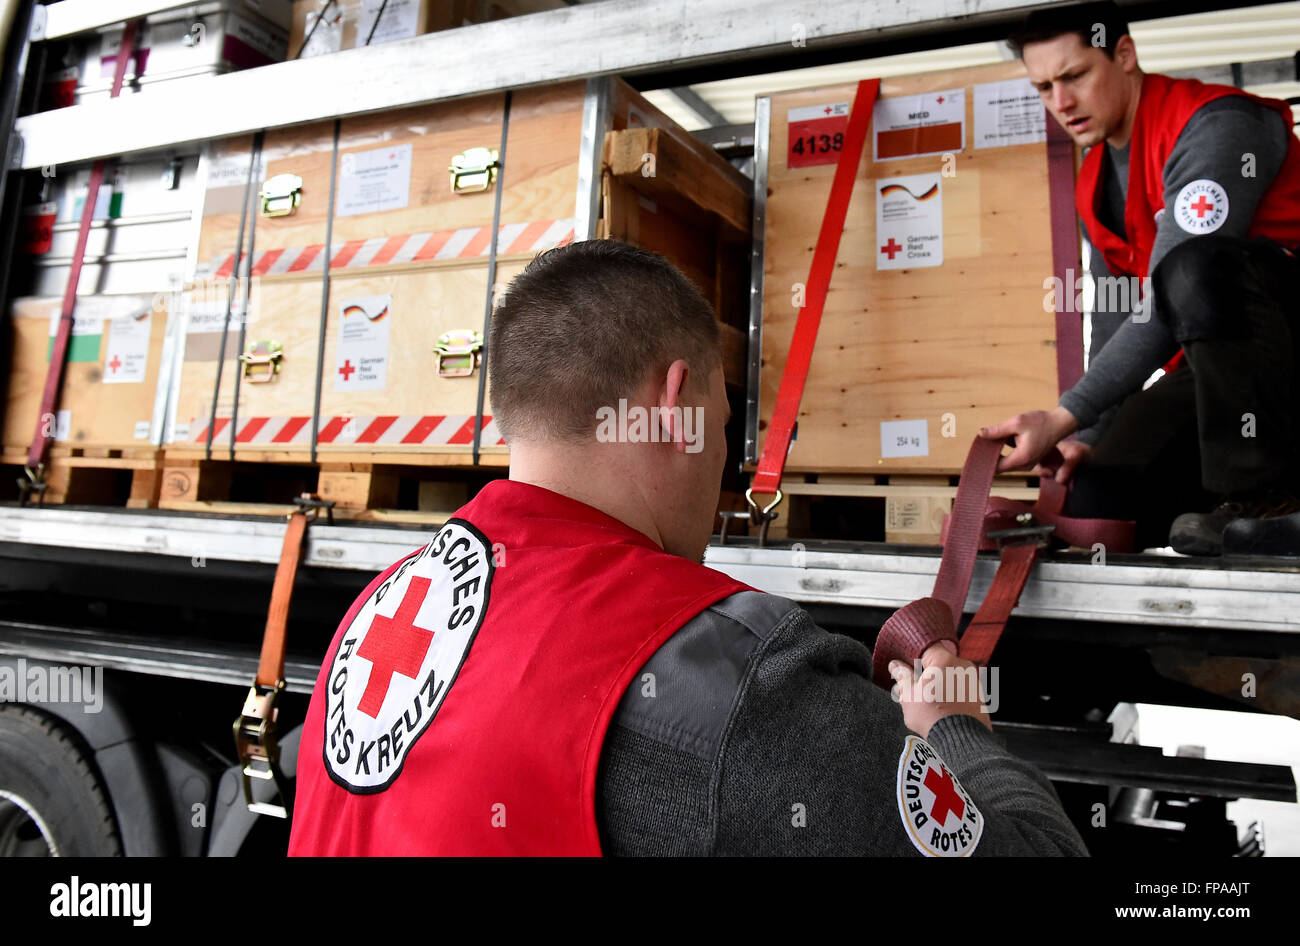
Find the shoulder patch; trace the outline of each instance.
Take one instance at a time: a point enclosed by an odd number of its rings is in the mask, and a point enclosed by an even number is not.
[[[1217,230],[1226,222],[1229,212],[1229,200],[1225,189],[1215,181],[1208,179],[1199,179],[1186,184],[1176,199],[1173,212],[1175,220],[1184,231],[1199,235],[1210,233]]]
[[[914,734],[908,736],[899,762],[898,775],[899,809],[905,831],[918,851],[927,856],[968,856],[974,852],[982,835],[985,820],[967,793],[936,752],[924,739]]]
[[[323,758],[333,781],[356,794],[383,792],[400,773],[408,753],[436,716],[467,656],[487,608],[494,567],[490,542],[468,522],[451,519],[440,529],[432,542],[407,560],[370,596],[342,635],[328,673]]]

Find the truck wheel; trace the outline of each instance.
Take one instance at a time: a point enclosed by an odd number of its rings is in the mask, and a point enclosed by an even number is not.
[[[51,717],[26,707],[0,705],[0,856],[117,856],[123,853],[115,819],[92,758],[70,728]]]

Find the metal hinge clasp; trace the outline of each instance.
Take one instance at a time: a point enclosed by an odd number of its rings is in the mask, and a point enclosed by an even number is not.
[[[480,365],[484,340],[481,332],[469,329],[447,331],[438,338],[435,348],[437,363],[437,372],[439,377],[469,377]]]
[[[260,192],[262,215],[270,217],[286,216],[293,213],[301,202],[302,178],[296,174],[287,173],[274,176],[265,181]]]
[[[281,343],[271,340],[262,340],[251,343],[239,358],[243,366],[243,377],[251,383],[264,383],[272,381],[280,370],[283,355]]]
[[[483,147],[474,147],[454,156],[449,167],[452,193],[474,193],[488,190],[495,182],[499,166],[499,152],[495,149]]]

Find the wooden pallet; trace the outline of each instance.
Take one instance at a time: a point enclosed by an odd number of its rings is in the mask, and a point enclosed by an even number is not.
[[[162,452],[156,448],[119,449],[115,448],[72,448],[59,446],[51,449],[45,472],[46,489],[41,494],[32,496],[30,501],[50,505],[73,504],[102,505],[132,508],[151,508],[157,506],[162,474]],[[0,457],[0,466],[4,467],[3,485],[0,489],[0,498],[17,501],[22,494],[17,482],[25,478],[26,455],[8,450]]]
[[[481,485],[498,475],[487,471],[459,471],[411,465],[329,461],[267,464],[225,460],[179,459],[169,453],[161,473],[158,508],[180,511],[246,515],[282,516],[293,510],[293,499],[307,491],[335,503],[334,517],[351,520],[440,525],[471,498]]]
[[[785,499],[768,531],[769,539],[850,539],[921,545],[938,545],[944,518],[950,511],[957,489],[957,477],[944,475],[867,475],[789,475],[780,483]],[[1034,501],[1039,489],[1027,485],[1025,476],[996,477],[991,494],[1010,499]]]

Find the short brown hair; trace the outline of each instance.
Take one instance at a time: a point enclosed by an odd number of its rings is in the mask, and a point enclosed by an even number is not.
[[[708,375],[721,364],[720,335],[715,313],[696,287],[663,256],[613,240],[590,240],[540,253],[510,284],[504,298],[494,311],[487,345],[492,412],[504,438],[576,441],[593,436],[600,407],[615,407],[653,375],[663,374],[674,360],[685,359],[690,369],[687,384],[706,391]]]
[[[1115,46],[1121,37],[1130,34],[1127,20],[1116,4],[1107,0],[1096,2],[1064,5],[1060,4],[1031,12],[1008,37],[1008,44],[1017,57],[1023,59],[1024,47],[1030,43],[1050,40],[1062,35],[1071,34],[1077,35],[1084,46],[1096,45],[1113,61],[1115,54]],[[1101,42],[1094,42],[1095,35],[1103,38]]]

